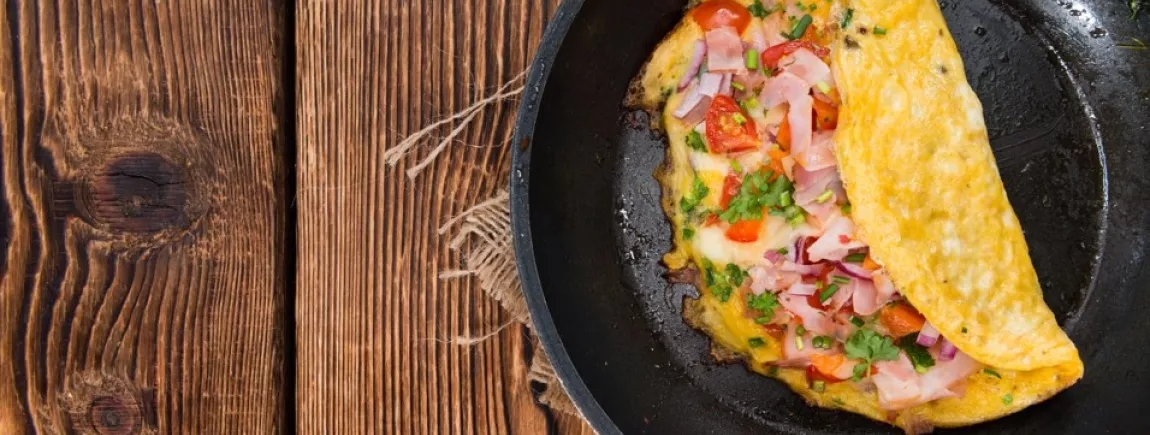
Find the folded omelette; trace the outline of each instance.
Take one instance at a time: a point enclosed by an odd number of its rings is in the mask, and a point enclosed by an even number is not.
[[[782,380],[811,404],[853,412],[915,432],[972,424],[1010,414],[1049,397],[1080,379],[1084,369],[1075,347],[1045,304],[1019,223],[1009,203],[990,148],[980,102],[966,81],[963,65],[937,4],[932,0],[835,0],[789,1],[710,0],[696,3],[654,52],[635,83],[631,103],[656,112],[669,141],[667,159],[657,175],[664,187],[663,206],[675,229],[675,249],[663,258],[670,270],[694,272],[701,296],[685,303],[685,318],[712,337],[716,356],[741,358],[751,370]]]

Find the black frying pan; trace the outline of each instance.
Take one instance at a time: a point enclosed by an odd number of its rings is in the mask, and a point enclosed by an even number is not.
[[[513,219],[520,274],[537,330],[560,378],[591,425],[602,433],[880,433],[894,429],[852,414],[811,407],[777,381],[751,374],[739,364],[718,365],[709,357],[707,337],[687,327],[679,316],[683,297],[697,294],[693,286],[667,284],[659,257],[671,247],[670,229],[659,206],[660,187],[651,175],[664,156],[663,138],[647,128],[648,116],[622,107],[628,84],[657,43],[682,16],[685,0],[568,0],[553,18],[534,64],[518,118],[512,184]],[[1150,40],[1150,16],[1131,22],[1125,0],[946,0],[941,3],[965,62],[967,75],[982,101],[993,146],[1009,196],[1019,216],[1050,307],[1079,348],[1087,369],[1083,380],[1052,399],[1009,417],[953,432],[1068,433],[1150,433],[1150,271],[1146,267],[1150,207],[1150,52],[1115,47],[1132,36]]]

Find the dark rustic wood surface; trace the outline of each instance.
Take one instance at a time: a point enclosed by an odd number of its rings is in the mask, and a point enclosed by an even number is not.
[[[0,236],[0,434],[56,433],[280,433],[286,427],[285,362],[285,209],[287,164],[282,130],[285,11],[274,1],[10,0],[0,10]]]
[[[383,163],[382,152],[425,125],[470,105],[525,69],[559,0],[379,0],[338,1],[300,0],[296,14],[298,74],[298,195],[294,210],[298,213],[297,334],[298,356],[297,419],[300,433],[490,434],[591,433],[578,418],[555,415],[535,404],[526,375],[527,354],[531,346],[524,327],[511,327],[471,347],[450,343],[457,336],[484,336],[510,320],[470,279],[443,281],[436,278],[440,272],[461,267],[458,257],[448,252],[436,230],[447,219],[505,187],[514,104],[497,105],[476,119],[476,124],[418,177],[410,180],[403,172],[423,159],[435,142],[423,145],[393,169]]]
[[[392,169],[381,155],[408,134],[481,98],[525,69],[558,0],[300,0],[290,4],[272,0],[9,0],[0,11],[0,422],[0,434],[258,433],[592,433],[580,419],[537,406],[526,371],[532,345],[524,326],[501,328],[511,319],[470,280],[440,281],[438,273],[462,267],[435,230],[448,218],[497,192],[505,183],[514,103],[492,106],[421,176],[409,180],[403,172],[428,154],[424,144]],[[470,347],[454,340],[495,333]]]

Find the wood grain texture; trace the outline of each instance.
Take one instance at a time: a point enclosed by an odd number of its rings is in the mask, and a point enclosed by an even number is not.
[[[280,130],[284,10],[271,0],[199,1],[124,0],[11,0],[0,11],[0,317],[0,434],[125,433],[280,433],[284,428],[284,307],[285,153]]]
[[[395,168],[386,167],[381,154],[407,135],[480,99],[528,67],[545,24],[559,0],[376,0],[368,1],[300,0],[296,14],[298,90],[298,259],[296,311],[297,331],[297,420],[299,433],[473,434],[478,433],[590,433],[578,419],[554,419],[534,402],[526,371],[530,342],[524,327],[510,327],[473,346],[454,345],[453,338],[484,336],[510,321],[470,278],[447,282],[436,278],[440,272],[461,267],[457,257],[448,253],[435,230],[447,219],[506,186],[513,104],[497,105],[481,115],[463,137],[413,181],[403,173],[427,154],[430,144],[422,146]]]

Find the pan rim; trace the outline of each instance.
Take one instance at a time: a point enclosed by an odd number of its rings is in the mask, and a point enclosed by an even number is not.
[[[510,176],[510,207],[514,249],[521,286],[531,317],[533,327],[562,387],[567,393],[580,414],[598,434],[622,434],[620,430],[594,397],[578,372],[559,336],[544,294],[538,272],[531,231],[529,203],[530,158],[534,132],[541,97],[560,47],[577,14],[581,10],[584,0],[564,0],[547,25],[531,65],[517,113],[512,138],[512,170]]]

